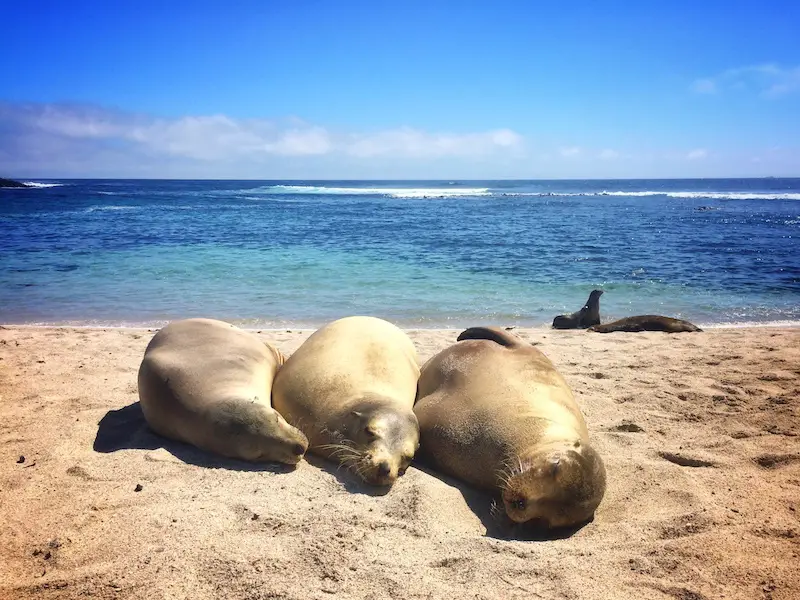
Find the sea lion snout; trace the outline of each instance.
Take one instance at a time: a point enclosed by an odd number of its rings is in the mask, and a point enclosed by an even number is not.
[[[509,478],[502,492],[506,513],[511,520],[518,523],[533,522],[539,527],[553,529],[577,525],[590,519],[603,497],[605,490],[605,469],[599,455],[587,444],[576,443],[573,447],[538,454],[521,463],[520,470]]]
[[[298,429],[289,424],[281,415],[276,412],[277,420],[277,429],[272,436],[265,437],[263,444],[265,450],[263,455],[265,460],[269,460],[268,456],[280,455],[279,461],[289,464],[297,464],[303,457],[308,449],[309,443],[307,437]]]
[[[395,482],[399,475],[398,461],[394,461],[389,459],[376,459],[373,457],[368,457],[366,461],[369,466],[364,473],[364,479],[369,483],[375,485],[382,485],[386,486],[391,485]]]

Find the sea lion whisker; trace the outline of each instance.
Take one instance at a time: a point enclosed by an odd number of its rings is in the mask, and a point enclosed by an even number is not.
[[[502,524],[507,522],[507,517],[504,505],[497,502],[494,498],[491,502],[489,512],[491,517],[494,522],[498,524]]]

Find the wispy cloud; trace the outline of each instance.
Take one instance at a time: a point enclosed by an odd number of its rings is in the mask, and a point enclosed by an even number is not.
[[[732,150],[715,148],[698,139],[665,150],[654,139],[649,147],[630,148],[615,140],[575,139],[573,131],[546,143],[525,137],[511,128],[451,132],[409,127],[390,127],[368,131],[336,128],[295,118],[270,119],[266,118],[243,119],[221,114],[185,116],[166,118],[82,104],[0,103],[0,175],[27,177],[96,177],[282,179],[434,178],[577,177],[729,176],[743,172],[751,174],[798,173],[798,151],[794,147],[773,153],[752,144],[743,158]],[[764,157],[756,170],[752,156]]]
[[[354,134],[342,142],[342,149],[349,154],[358,157],[367,157],[387,155],[405,157],[464,157],[480,155],[500,151],[519,149],[523,142],[522,136],[508,129],[495,130],[486,132],[462,134],[430,133],[406,127],[370,134]]]
[[[36,138],[38,144],[44,140],[104,142],[118,147],[122,145],[146,153],[203,161],[221,161],[242,159],[265,160],[272,156],[298,157],[320,155],[346,155],[365,158],[376,156],[413,158],[482,156],[497,153],[511,153],[523,145],[523,137],[509,129],[503,129],[472,133],[427,132],[419,129],[403,128],[366,133],[340,132],[298,120],[236,119],[224,115],[194,116],[166,119],[113,111],[89,106],[67,105],[20,105],[0,104],[0,124],[12,125],[19,141]]]
[[[701,148],[697,148],[699,149],[694,149],[690,151],[686,154],[686,160],[699,160],[704,159],[708,157],[708,150]]]
[[[784,67],[769,63],[771,64],[754,65],[730,69],[713,76],[695,80],[691,86],[693,91],[700,94],[717,94],[729,90],[753,90],[765,97],[773,98],[794,92],[800,91],[800,66],[794,67]]]
[[[614,160],[620,157],[620,153],[612,149],[604,149],[598,154],[598,158],[605,160]]]

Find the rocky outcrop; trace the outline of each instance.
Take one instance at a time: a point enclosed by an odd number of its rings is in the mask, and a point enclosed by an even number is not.
[[[24,188],[29,186],[23,183],[16,181],[8,179],[0,178],[0,188]]]

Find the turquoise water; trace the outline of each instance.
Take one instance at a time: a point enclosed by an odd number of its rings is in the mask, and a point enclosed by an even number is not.
[[[408,327],[459,327],[481,323],[547,325],[557,313],[580,309],[592,288],[604,289],[600,307],[604,320],[633,314],[656,313],[678,316],[704,325],[800,321],[800,179],[746,180],[398,182],[93,181],[40,182],[39,188],[0,191],[0,322],[99,325],[153,325],[188,316],[211,316],[254,327],[313,327],[347,314],[374,314]]]

